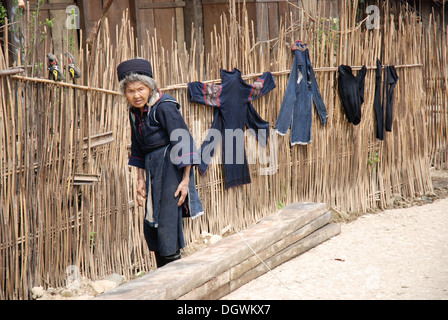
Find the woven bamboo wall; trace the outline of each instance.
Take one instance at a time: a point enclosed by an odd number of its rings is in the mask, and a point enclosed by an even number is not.
[[[424,79],[426,98],[425,104],[428,116],[428,135],[430,146],[429,153],[431,165],[439,169],[448,169],[448,61],[447,56],[448,44],[447,29],[445,25],[439,21],[434,21],[432,14],[429,18],[428,26],[424,33],[422,49],[423,61],[425,61],[424,72]]]
[[[290,42],[296,39],[306,40],[329,117],[326,127],[321,125],[315,113],[313,120],[313,140],[310,145],[289,147],[289,135],[277,137],[271,132],[268,155],[274,160],[271,175],[262,174],[268,166],[258,161],[250,165],[252,184],[225,190],[218,153],[206,175],[197,175],[197,184],[206,214],[194,221],[185,220],[185,236],[188,244],[198,238],[202,231],[219,234],[228,224],[239,231],[278,209],[279,205],[299,201],[325,202],[338,210],[363,212],[384,207],[397,194],[408,199],[432,191],[429,170],[426,103],[423,81],[422,27],[413,13],[391,16],[387,5],[381,8],[381,29],[367,30],[363,21],[356,20],[357,7],[346,1],[347,12],[337,22],[309,15],[301,9],[299,21],[286,18],[280,27],[278,39],[260,43],[251,36],[253,27],[243,9],[230,6],[230,18],[220,20],[222,34],[211,33],[212,50],[206,54],[203,49],[195,46],[185,55],[173,45],[172,55],[162,48],[156,38],[149,38],[150,47],[142,48],[130,41],[134,36],[125,12],[120,30],[116,30],[118,48],[111,47],[107,19],[101,28],[92,51],[80,51],[80,60],[85,76],[73,85],[71,80],[58,84],[37,77],[47,78],[46,70],[27,70],[25,76],[0,77],[1,94],[0,107],[0,211],[1,215],[0,270],[0,299],[27,299],[32,286],[64,286],[71,266],[75,266],[83,276],[96,279],[117,271],[127,277],[139,271],[148,271],[154,264],[142,237],[143,208],[134,207],[136,170],[127,166],[130,138],[126,101],[117,93],[116,66],[125,59],[141,56],[152,60],[155,77],[164,91],[176,97],[183,107],[182,112],[198,144],[202,141],[213,117],[213,108],[189,103],[186,83],[190,81],[219,81],[219,69],[239,68],[250,84],[261,72],[272,71],[278,88],[254,103],[255,110],[273,126],[281,105],[292,61]],[[393,130],[382,143],[375,139],[373,101],[375,71],[373,67],[378,56],[385,65],[396,65],[400,79],[396,88]],[[346,122],[337,91],[337,68],[341,63],[353,66],[356,74],[362,64],[368,66],[362,122],[356,127]],[[51,42],[33,43],[34,54],[25,57],[26,63],[45,62],[45,53],[51,50]],[[259,159],[255,139],[248,134],[246,148],[252,159]],[[0,51],[0,70],[6,69],[4,51]],[[91,184],[79,184],[87,176]]]

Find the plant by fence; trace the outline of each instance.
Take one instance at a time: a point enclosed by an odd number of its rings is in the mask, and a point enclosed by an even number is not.
[[[279,28],[279,38],[264,42],[254,38],[254,27],[242,6],[230,1],[229,14],[223,15],[216,31],[210,35],[212,46],[207,54],[193,37],[191,49],[173,47],[169,55],[156,38],[149,39],[150,47],[143,48],[133,41],[134,35],[126,12],[117,34],[119,47],[110,46],[108,19],[103,21],[91,50],[82,48],[77,55],[84,76],[75,83],[69,81],[58,83],[48,80],[46,71],[27,70],[25,75],[0,77],[0,225],[0,299],[27,299],[32,286],[63,286],[74,265],[82,275],[94,279],[116,272],[128,277],[137,272],[150,270],[154,261],[145,247],[142,232],[143,210],[134,204],[136,171],[127,166],[130,138],[126,101],[119,93],[115,70],[121,61],[138,56],[149,59],[153,65],[155,77],[164,91],[174,96],[182,106],[182,113],[197,143],[202,142],[213,118],[213,108],[189,103],[186,83],[192,81],[218,81],[219,69],[239,68],[249,83],[254,81],[259,73],[272,71],[278,88],[253,104],[262,117],[274,125],[285,91],[292,59],[290,44],[295,39],[306,39],[328,116],[327,126],[322,126],[314,113],[311,145],[290,147],[289,134],[277,137],[271,130],[266,164],[258,161],[250,165],[252,184],[225,190],[218,152],[205,176],[197,173],[197,186],[206,214],[194,221],[184,221],[187,245],[199,237],[201,231],[217,234],[229,224],[239,231],[277,210],[278,206],[296,201],[324,202],[339,210],[364,212],[385,207],[395,194],[409,198],[432,191],[429,169],[430,141],[440,141],[439,134],[446,131],[446,104],[441,112],[427,114],[428,98],[425,94],[423,62],[433,58],[432,69],[442,56],[425,56],[422,46],[437,46],[434,42],[425,42],[423,28],[415,13],[403,10],[394,16],[385,2],[381,8],[381,28],[368,30],[356,19],[357,1],[347,1],[338,21],[309,16],[303,10],[298,21],[285,17]],[[375,80],[375,60],[380,57],[385,65],[396,65],[400,79],[396,88],[393,129],[382,142],[375,138],[375,117],[373,107]],[[341,64],[352,65],[355,73],[365,64],[368,68],[365,84],[365,98],[361,123],[357,127],[347,123],[337,92],[337,67]],[[23,57],[27,61],[45,63],[45,53],[51,51],[51,43],[45,41],[35,46],[34,55]],[[257,159],[258,146],[254,138],[248,134],[246,141],[247,156]],[[5,50],[0,50],[0,70],[7,69],[5,42]],[[439,124],[429,139],[427,133],[428,119]]]

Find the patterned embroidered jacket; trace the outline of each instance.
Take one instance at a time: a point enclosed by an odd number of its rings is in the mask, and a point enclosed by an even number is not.
[[[271,72],[265,72],[252,84],[248,84],[242,79],[240,70],[236,68],[231,71],[221,70],[221,84],[214,84],[198,82],[192,82],[188,84],[190,101],[214,107],[214,119],[207,137],[201,147],[201,163],[198,167],[201,174],[205,173],[213,156],[218,143],[222,141],[223,160],[226,188],[249,183],[251,182],[243,136],[247,126],[262,145],[266,146],[269,133],[269,122],[262,119],[254,108],[251,102],[266,94],[275,88],[275,82]]]

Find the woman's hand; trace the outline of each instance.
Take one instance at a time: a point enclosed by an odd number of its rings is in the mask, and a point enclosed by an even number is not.
[[[189,181],[182,180],[177,189],[174,195],[174,197],[180,196],[178,200],[178,206],[181,206],[184,202],[188,193],[188,187]]]
[[[189,177],[191,168],[191,166],[185,166],[184,169],[182,181],[180,183],[174,195],[174,197],[178,197],[179,196],[178,202],[178,206],[181,206],[184,202],[188,194]]]
[[[146,186],[145,175],[145,170],[143,169],[138,169],[137,188],[137,202],[138,206],[144,206],[147,198]]]

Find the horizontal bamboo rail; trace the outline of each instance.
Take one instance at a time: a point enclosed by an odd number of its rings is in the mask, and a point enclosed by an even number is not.
[[[63,82],[57,82],[61,86],[78,89],[80,90],[93,91],[112,94],[118,95],[122,95],[120,91],[106,90],[101,88],[97,88],[79,85]],[[45,79],[25,77],[23,76],[13,76],[12,78],[17,80],[26,81],[30,81],[51,84],[56,84],[54,81]],[[161,91],[167,91],[176,89],[187,88],[189,84],[185,83],[177,84],[170,85],[164,88],[160,88]],[[312,69],[316,72],[338,71],[338,67],[316,67]],[[242,75],[243,80],[247,80],[259,77],[264,73],[255,73],[253,74]],[[410,64],[408,65],[399,65],[393,66],[396,68],[406,68],[423,67],[423,64]],[[274,75],[289,75],[290,70],[285,70],[281,71],[276,71],[270,72]],[[216,79],[212,80],[208,80],[202,82],[206,83],[219,83],[222,79]],[[363,66],[351,66],[352,70],[355,71],[360,70]],[[367,70],[376,69],[376,66],[366,66]],[[383,67],[387,67],[387,65],[383,65]]]
[[[110,94],[117,95],[122,95],[122,93],[117,91],[104,89],[95,87],[92,87],[80,85],[64,82],[56,82],[52,80],[22,76],[19,76],[16,75],[11,77],[16,80],[34,82],[41,83],[50,84],[76,89],[88,91],[92,91],[97,92]]]

